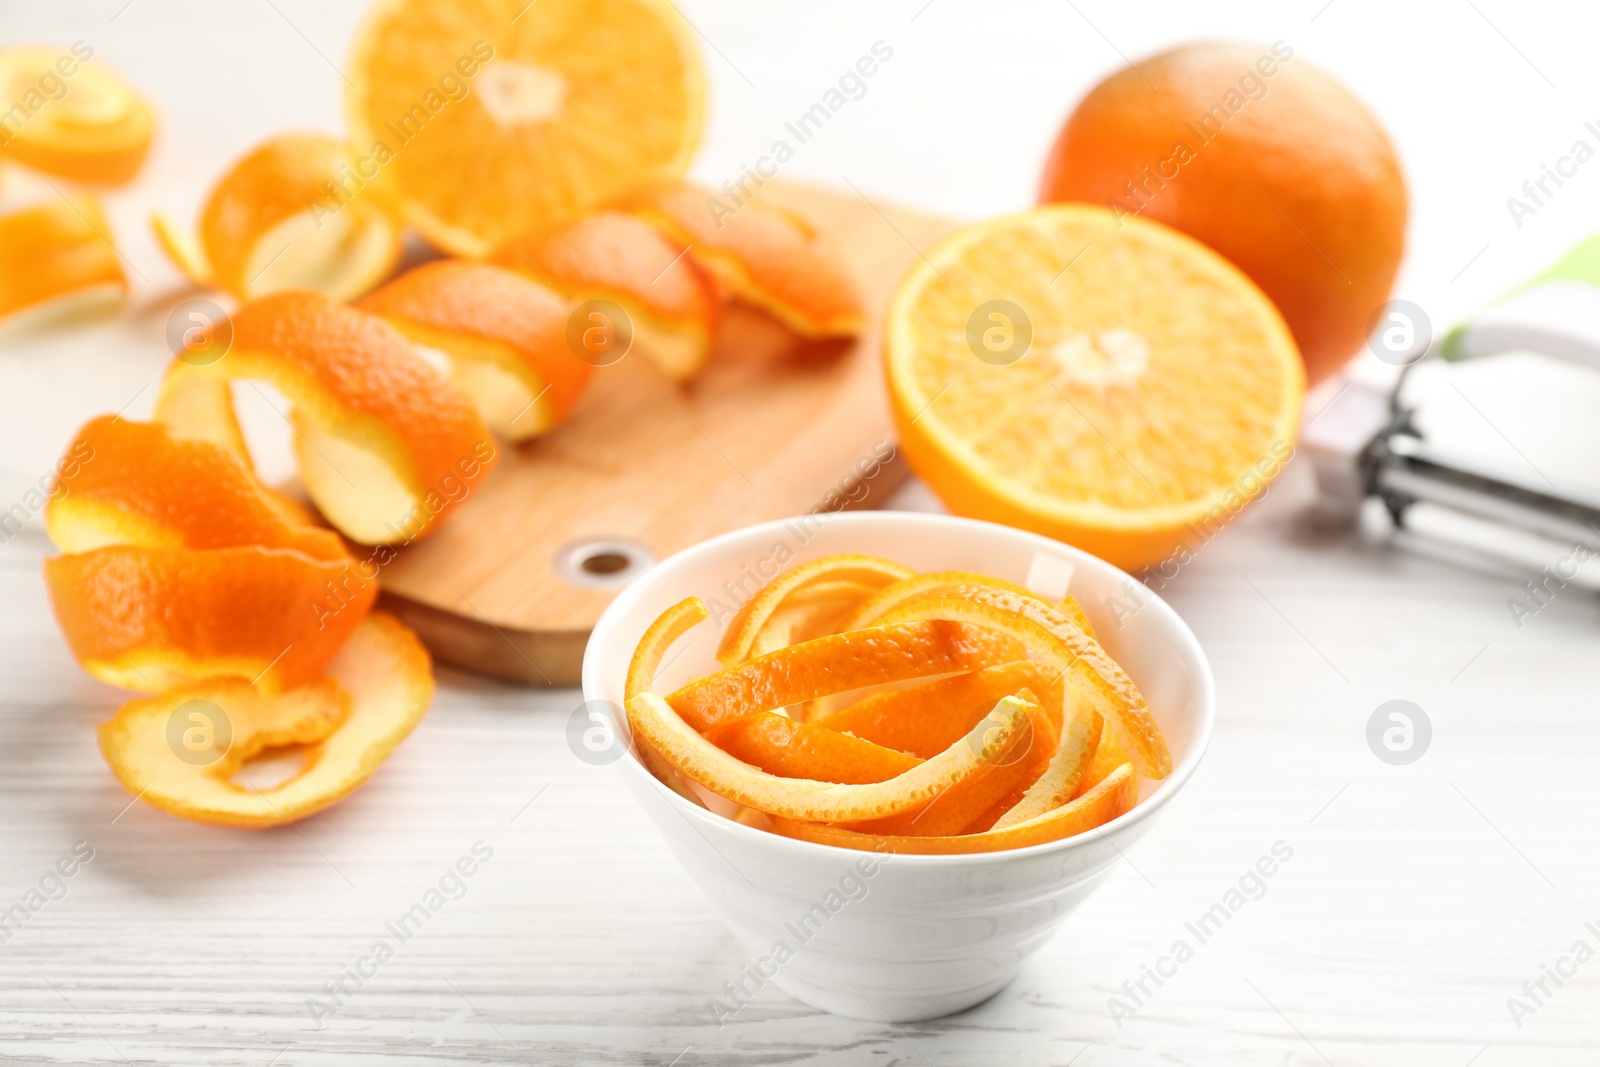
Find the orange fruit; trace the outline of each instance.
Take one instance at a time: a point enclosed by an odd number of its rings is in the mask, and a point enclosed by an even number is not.
[[[74,195],[0,215],[0,319],[27,312],[30,318],[54,318],[84,307],[121,301],[127,293],[127,279],[98,202],[86,195]]]
[[[402,252],[398,210],[378,173],[364,179],[345,144],[317,134],[283,134],[266,141],[235,162],[213,187],[200,214],[197,233],[159,213],[151,219],[155,235],[170,259],[196,285],[223,289],[243,301],[290,288],[310,288],[344,301],[360,296],[390,273]]]
[[[545,287],[509,271],[487,264],[458,260],[433,262],[411,270],[360,301],[359,308],[384,318],[413,341],[445,354],[455,381],[471,399],[489,427],[513,441],[529,440],[554,428],[572,412],[593,371],[593,366],[577,357],[567,343],[568,306],[564,300]]]
[[[1387,300],[1403,251],[1408,200],[1398,157],[1376,118],[1344,86],[1279,43],[1268,47],[1215,43],[1186,46],[1143,60],[1096,85],[1068,118],[1046,161],[1040,201],[1083,201],[1170,225],[1209,245],[1244,271],[1277,305],[1298,343],[1312,385],[1329,376],[1363,345],[1372,313]]]
[[[17,46],[0,49],[0,99],[8,103],[4,123],[0,123],[0,159],[79,182],[119,185],[133,179],[145,159],[154,134],[155,118],[150,107],[117,72],[93,56],[93,48],[81,40],[68,47]]]
[[[60,494],[46,506],[46,528],[62,556],[44,561],[44,573],[56,618],[70,649],[88,673],[115,686],[151,693],[209,677],[243,677],[270,694],[308,682],[326,666],[373,605],[378,589],[332,532],[287,520],[275,497],[228,450],[209,442],[176,440],[163,427],[102,416],[83,427],[65,454],[83,459],[63,463]]]
[[[1234,265],[1193,239],[1138,217],[1114,219],[1100,206],[1054,205],[970,226],[953,234],[913,264],[892,298],[886,322],[885,364],[892,411],[907,461],[953,512],[1028,529],[1077,545],[1129,570],[1160,560],[1203,528],[1206,538],[1262,491],[1292,454],[1304,388],[1303,369],[1292,338],[1272,303]]]
[[[682,173],[699,141],[705,104],[704,76],[689,30],[666,0],[486,0],[470,4],[435,0],[384,0],[372,7],[356,35],[348,65],[347,116],[359,157],[395,176],[407,220],[435,245],[454,254],[484,258],[508,237],[576,218],[633,186]]]
[[[629,318],[634,345],[667,376],[677,381],[689,378],[705,363],[713,347],[721,314],[721,298],[712,281],[677,247],[646,222],[619,212],[600,212],[577,221],[529,234],[506,244],[492,258],[498,265],[526,273],[575,301],[605,300],[617,304]]]
[[[791,213],[753,200],[733,209],[704,188],[673,183],[639,189],[623,197],[615,205],[650,222],[698,262],[733,295],[765,311],[803,337],[814,338],[854,336],[863,329],[864,314],[855,285],[846,266],[819,239],[808,223]]]
[[[269,697],[241,680],[212,680],[175,688],[154,697],[132,700],[98,728],[100,747],[115,776],[129,793],[161,810],[197,822],[257,829],[287,824],[330,807],[364,783],[420,721],[431,701],[434,685],[430,657],[412,632],[391,616],[379,611],[365,618],[322,676],[307,686]],[[285,748],[300,749],[307,761],[298,774],[264,791],[235,784],[231,779],[253,757]]]
[[[333,526],[355,542],[375,545],[406,544],[432,531],[443,517],[464,501],[498,458],[495,443],[468,397],[415,350],[405,337],[379,318],[309,290],[289,290],[247,303],[232,315],[232,347],[213,361],[176,359],[169,365],[157,401],[156,416],[177,436],[210,440],[249,460],[233,411],[229,382],[242,379],[268,381],[287,397],[301,479],[314,503]]]

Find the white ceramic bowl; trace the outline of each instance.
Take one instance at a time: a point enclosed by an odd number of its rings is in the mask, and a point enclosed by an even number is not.
[[[1213,728],[1214,688],[1209,665],[1193,634],[1168,605],[1122,571],[1075,548],[1012,528],[942,515],[861,511],[774,522],[727,533],[662,561],[619,595],[597,623],[587,647],[582,674],[585,699],[621,705],[629,657],[644,630],[666,608],[689,595],[701,596],[713,613],[670,654],[657,686],[664,692],[717,668],[713,652],[730,612],[762,581],[796,563],[838,552],[876,553],[919,570],[971,569],[1020,582],[1053,597],[1069,592],[1079,600],[1109,651],[1142,689],[1171,747],[1176,769],[1163,782],[1144,782],[1142,800],[1132,811],[1097,829],[1069,839],[1016,850],[967,855],[881,855],[798,841],[743,825],[684,800],[655,779],[629,752],[616,762],[623,777],[690,877],[703,889],[751,960],[747,967],[707,995],[712,1014],[733,1013],[768,983],[815,1007],[850,1017],[898,1022],[936,1017],[969,1008],[999,991],[1083,900],[1108,877],[1114,864],[1152,825],[1155,817],[1195,771]]]

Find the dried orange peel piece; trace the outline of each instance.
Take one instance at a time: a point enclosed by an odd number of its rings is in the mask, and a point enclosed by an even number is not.
[[[489,428],[515,442],[529,440],[554,428],[571,413],[595,368],[575,355],[567,341],[568,306],[565,300],[542,285],[499,267],[462,260],[429,263],[410,271],[367,296],[358,307],[383,318],[416,343],[443,353],[449,360],[452,377],[477,407]]]
[[[258,829],[292,822],[332,806],[367,780],[421,719],[432,699],[433,681],[430,659],[414,635],[390,615],[376,612],[366,618],[328,668],[328,674],[309,685],[271,697],[241,680],[215,680],[179,687],[155,697],[132,700],[98,729],[101,750],[117,778],[130,794],[165,812],[198,822]],[[266,790],[243,787],[230,780],[252,758],[272,749],[301,745],[307,765],[288,781]]]
[[[856,336],[863,329],[864,313],[855,285],[842,261],[822,244],[806,222],[787,212],[754,200],[732,207],[708,190],[682,184],[665,184],[634,191],[617,204],[618,209],[633,213],[657,227],[737,297],[765,311],[802,336],[812,338]]]
[[[797,721],[775,712],[759,712],[706,731],[705,739],[732,756],[776,776],[846,784],[855,784],[886,781],[922,763],[923,759],[813,724]]]
[[[228,451],[208,442],[174,440],[162,426],[102,417],[87,424],[65,453],[59,494],[46,508],[46,527],[62,555],[43,563],[52,606],[68,645],[87,672],[113,685],[153,693],[202,679],[224,677],[253,679],[263,692],[273,693],[308,682],[326,666],[370,609],[378,591],[332,532],[290,522],[273,497]]]
[[[308,290],[292,290],[247,303],[233,315],[233,346],[213,363],[174,361],[167,370],[155,414],[176,436],[208,439],[247,458],[228,387],[230,380],[266,380],[288,398],[301,479],[327,521],[353,541],[376,545],[404,544],[430,533],[444,516],[466,499],[498,458],[493,439],[467,396],[412,348],[411,343],[381,319]]]
[[[0,215],[0,320],[24,313],[41,318],[62,316],[65,312],[118,303],[126,296],[128,285],[121,260],[112,242],[110,230],[95,198],[75,194]]]
[[[701,736],[659,695],[646,691],[627,701],[626,709],[633,732],[653,745],[678,771],[724,798],[772,814],[813,821],[842,822],[884,817],[928,803],[953,786],[999,760],[1028,722],[1026,702],[1006,697],[963,738],[938,755],[888,780],[874,783],[843,784],[777,777],[737,759]]]
[[[221,288],[243,301],[286,289],[311,288],[341,300],[358,297],[391,273],[402,251],[398,209],[375,165],[364,177],[346,146],[332,137],[310,134],[284,134],[266,141],[235,162],[210,191],[195,232],[159,213],[151,219],[156,238],[176,266],[196,285]]]
[[[5,124],[0,124],[0,159],[79,182],[118,185],[131,180],[140,169],[154,136],[155,118],[151,108],[125,80],[102,61],[92,59],[94,50],[81,40],[68,47],[19,46],[0,49],[0,97],[9,103]]]
[[[870,628],[818,638],[752,659],[683,686],[665,698],[672,708],[697,730],[704,730],[757,711],[770,710],[867,686],[973,669],[1009,659],[1014,640],[985,626],[966,626],[941,620]]]
[[[704,364],[713,350],[722,313],[721,296],[712,280],[678,247],[645,221],[621,212],[602,211],[565,225],[544,229],[508,242],[491,260],[500,266],[526,273],[575,301],[605,300],[618,305],[628,317],[634,345],[670,379],[690,379]]]
[[[1020,640],[1030,651],[1063,675],[1095,712],[1114,724],[1114,733],[1140,776],[1159,779],[1170,773],[1172,765],[1168,747],[1140,691],[1117,663],[1090,637],[1065,616],[1035,598],[984,586],[962,586],[917,598],[887,611],[884,618],[890,623],[908,623],[941,620],[994,629]]]
[[[902,854],[953,854],[997,851],[1043,844],[1080,834],[1106,823],[1133,809],[1138,799],[1138,784],[1131,765],[1124,764],[1089,792],[1067,804],[1027,822],[999,830],[948,836],[891,836],[859,832],[774,815],[769,822],[773,831],[788,837],[839,847]]]
[[[762,629],[787,599],[807,586],[817,583],[847,583],[846,587],[865,588],[861,596],[886,584],[909,578],[913,572],[908,568],[888,560],[868,555],[840,554],[820,558],[795,567],[770,581],[743,605],[731,621],[718,648],[718,658],[726,667],[749,657]]]

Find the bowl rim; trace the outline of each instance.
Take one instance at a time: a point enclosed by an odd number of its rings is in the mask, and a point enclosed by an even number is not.
[[[803,840],[742,824],[685,799],[648,771],[628,744],[619,762],[623,773],[641,777],[663,802],[676,807],[680,816],[750,842],[753,846],[793,850],[790,855],[893,857],[896,865],[951,867],[985,865],[1032,859],[1081,848],[1136,826],[1163,808],[1194,774],[1209,747],[1215,721],[1215,680],[1208,657],[1188,624],[1156,591],[1141,583],[1152,606],[1174,623],[1179,645],[1187,650],[1198,669],[1201,696],[1192,748],[1151,795],[1117,818],[1080,834],[1034,845],[981,852],[937,854],[855,849]],[[740,527],[707,539],[660,560],[621,591],[593,626],[582,663],[581,684],[585,700],[603,699],[598,693],[598,649],[604,636],[642,599],[652,578],[672,566],[717,553],[730,542],[781,528],[796,516]],[[1030,531],[977,519],[935,513],[882,510],[833,512],[822,516],[828,524],[863,525],[889,520],[936,527],[953,525],[1001,532],[1037,542],[1039,547],[1138,582],[1133,576],[1085,550]]]

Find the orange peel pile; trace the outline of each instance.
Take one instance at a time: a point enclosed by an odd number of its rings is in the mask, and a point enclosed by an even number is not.
[[[662,694],[652,688],[667,650],[708,615],[693,596],[668,609],[646,632],[635,651],[625,686],[626,711],[636,753],[651,772],[692,801],[703,791],[739,805],[738,820],[784,835],[839,847],[918,853],[978,852],[1034,845],[1082,833],[1130,811],[1138,801],[1140,778],[1161,779],[1173,769],[1165,740],[1137,686],[1100,645],[1080,607],[1070,597],[1054,605],[1015,583],[972,572],[916,573],[887,559],[837,554],[797,566],[767,583],[731,619],[717,651],[723,669]]]
[[[299,506],[261,484],[233,449],[214,442],[175,436],[167,426],[106,416],[87,423],[67,451],[79,461],[63,468],[61,483],[46,509],[47,531],[62,554],[43,563],[51,604],[69,647],[88,673],[111,684],[154,695],[128,702],[100,731],[102,752],[128,792],[158,808],[197,821],[248,827],[278,825],[325,808],[366,780],[427,710],[433,687],[430,661],[413,634],[394,619],[370,612],[378,590],[333,532],[309,524]],[[272,790],[250,790],[230,780],[253,757],[288,747],[300,748],[307,764]]]
[[[381,180],[364,181],[347,146],[330,137],[313,134],[284,134],[269,139],[235,162],[210,190],[194,231],[160,213],[150,220],[158,242],[179,270],[198,286],[219,288],[244,301],[289,288],[312,288],[339,299],[352,299],[365,293],[392,271],[401,253],[401,226],[398,207]]]

